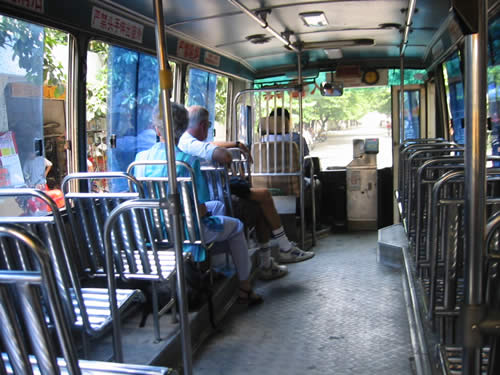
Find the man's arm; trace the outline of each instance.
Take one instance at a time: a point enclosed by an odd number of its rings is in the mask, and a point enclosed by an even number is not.
[[[212,160],[222,164],[230,164],[232,161],[232,156],[230,152],[225,148],[221,147],[217,147],[212,154]]]
[[[212,142],[212,144],[218,147],[225,148],[236,148],[240,149],[240,151],[244,153],[250,163],[253,163],[253,161],[249,150],[245,144],[241,142],[237,141],[216,141]]]
[[[232,156],[227,148],[237,147],[237,142],[212,142],[200,141],[187,132],[181,136],[178,146],[181,150],[188,154],[195,156],[205,160],[210,160],[218,162],[222,164],[230,164],[232,161]],[[248,150],[245,145],[239,142],[239,148],[249,156],[250,156]]]

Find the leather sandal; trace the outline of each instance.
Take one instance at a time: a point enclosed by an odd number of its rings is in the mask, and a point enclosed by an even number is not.
[[[262,303],[264,301],[262,297],[254,292],[253,289],[247,290],[240,288],[239,289],[239,293],[237,300],[238,304],[246,304],[250,306]],[[241,295],[244,294],[243,296]]]

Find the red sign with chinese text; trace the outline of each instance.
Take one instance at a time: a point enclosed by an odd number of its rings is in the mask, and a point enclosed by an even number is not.
[[[99,30],[121,37],[141,43],[142,43],[144,26],[140,24],[97,7],[93,7],[92,11],[91,26],[93,28]]]
[[[182,40],[179,40],[177,46],[177,57],[182,58],[195,62],[199,62],[200,60],[200,47]]]

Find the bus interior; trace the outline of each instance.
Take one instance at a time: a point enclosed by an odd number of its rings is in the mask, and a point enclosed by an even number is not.
[[[500,2],[495,0],[82,0],[62,3],[56,0],[0,0],[0,314],[2,329],[0,373],[25,374],[31,366],[45,374],[61,373],[208,374],[439,374],[500,375],[499,197],[500,130],[497,49],[500,57]],[[210,199],[224,202],[226,215],[243,220],[253,289],[265,302],[254,307],[242,302],[235,257],[217,252],[204,238],[197,170],[203,176]],[[174,105],[207,109],[206,141],[230,150],[231,163],[176,162]],[[258,204],[267,223],[266,204],[274,207],[288,245],[310,260],[277,265],[284,256],[279,237],[263,244],[257,224],[249,225],[244,219],[252,213],[237,209],[242,197],[235,202],[235,180],[248,188],[266,192],[272,201]],[[29,337],[32,317],[7,318],[28,309],[24,298],[35,296],[19,286],[14,308],[7,302],[14,282],[27,286],[33,272],[41,273],[42,301],[33,309],[49,323],[47,343]],[[281,277],[271,281],[262,277],[263,248],[270,252]],[[138,162],[138,155],[155,147],[163,144],[164,160]],[[164,167],[163,175],[141,176],[135,171]],[[51,370],[43,358],[65,358]],[[165,134],[154,128],[159,108]],[[48,350],[49,341],[58,341],[60,347]]]

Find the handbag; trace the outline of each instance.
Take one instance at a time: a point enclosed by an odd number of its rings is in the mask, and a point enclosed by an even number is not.
[[[251,187],[249,182],[241,178],[237,177],[231,177],[229,183],[230,181],[230,186],[231,194],[233,194],[241,198],[247,198],[250,194],[250,189]]]

